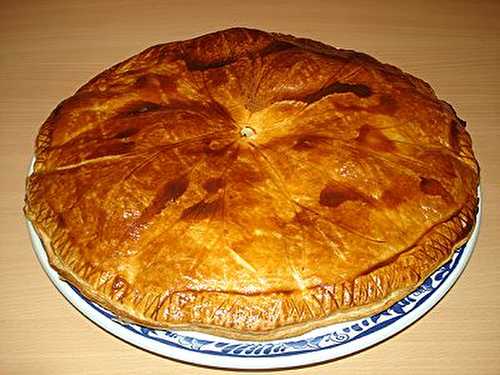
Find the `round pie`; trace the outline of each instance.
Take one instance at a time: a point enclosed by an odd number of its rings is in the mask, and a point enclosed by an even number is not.
[[[468,239],[475,222],[479,170],[464,123],[449,104],[437,98],[429,84],[366,55],[287,35],[235,28],[189,40],[154,46],[102,72],[57,106],[40,129],[36,144],[34,172],[28,177],[25,212],[44,244],[51,266],[86,297],[113,312],[121,319],[151,327],[195,330],[240,339],[263,340],[293,336],[318,327],[380,312],[415,289]]]

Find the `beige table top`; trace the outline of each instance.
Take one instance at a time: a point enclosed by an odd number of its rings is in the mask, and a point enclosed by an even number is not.
[[[12,1],[0,7],[0,295],[0,374],[99,374],[152,373],[214,374],[220,371],[180,363],[147,353],[115,338],[91,323],[66,302],[49,281],[33,255],[21,212],[23,201],[25,172],[32,154],[33,144],[38,127],[56,104],[101,70],[153,44],[181,39],[232,26],[248,26],[309,37],[342,47],[364,51],[383,61],[397,65],[430,83],[440,97],[452,103],[461,117],[467,120],[481,166],[484,197],[483,225],[475,252],[464,274],[442,302],[421,320],[393,338],[364,352],[333,362],[287,372],[313,374],[370,374],[385,373],[496,374],[500,373],[500,265],[498,260],[500,220],[498,201],[500,197],[500,22],[500,3],[455,1],[405,3],[397,1],[305,1],[301,2],[239,1],[107,1],[90,0],[73,2],[62,1]]]

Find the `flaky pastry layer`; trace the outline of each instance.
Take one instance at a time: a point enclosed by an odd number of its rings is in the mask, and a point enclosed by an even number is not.
[[[51,266],[86,296],[123,319],[151,327],[195,330],[245,340],[267,340],[297,335],[315,328],[377,313],[411,292],[452,256],[454,250],[468,239],[475,223],[479,170],[464,123],[448,104],[438,99],[427,83],[368,56],[285,35],[245,29],[230,29],[187,41],[154,46],[98,75],[57,107],[42,126],[36,144],[34,173],[28,177],[25,212],[43,241]]]

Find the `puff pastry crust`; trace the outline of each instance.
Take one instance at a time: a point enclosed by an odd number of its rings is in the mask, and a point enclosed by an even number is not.
[[[475,221],[479,170],[464,123],[447,103],[438,99],[427,83],[362,53],[334,48],[319,42],[255,30],[233,28],[190,40],[156,45],[102,72],[57,106],[40,129],[36,144],[34,172],[27,180],[25,213],[43,240],[52,268],[89,298],[126,320],[152,327],[198,330],[239,339],[264,340],[296,335],[313,328],[378,312],[415,289],[427,276],[450,258],[454,250],[469,237]]]

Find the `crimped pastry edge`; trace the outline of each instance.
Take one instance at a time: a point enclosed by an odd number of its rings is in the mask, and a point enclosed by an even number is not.
[[[403,285],[393,291],[383,299],[368,304],[355,306],[345,309],[339,309],[325,317],[291,324],[260,331],[245,331],[240,328],[236,329],[207,323],[183,324],[168,323],[155,321],[151,319],[138,318],[133,315],[133,309],[118,308],[100,294],[96,293],[94,288],[69,269],[65,268],[54,253],[49,236],[39,228],[34,220],[27,214],[44,246],[50,266],[58,272],[61,278],[75,287],[87,298],[97,303],[113,313],[123,321],[155,329],[172,329],[186,331],[196,331],[217,336],[240,340],[267,341],[298,336],[314,329],[323,327],[333,324],[357,319],[379,313],[409,294],[421,285],[423,281],[445,263],[450,260],[455,251],[470,239],[476,222],[476,215],[478,208],[478,200],[477,196],[471,196],[469,200],[460,211],[455,214],[445,222],[439,223],[432,228],[408,251],[403,254],[405,258],[410,257],[415,252],[428,250],[437,246],[431,244],[435,237],[443,239],[443,233],[455,234],[457,238],[447,252],[434,264],[420,274],[418,281],[409,286]],[[367,274],[367,278],[373,273],[387,271],[390,267],[394,267],[401,258],[400,256],[396,261]],[[457,228],[462,228],[462,232],[455,232]],[[352,288],[360,294],[360,289]],[[359,277],[351,282],[355,284]],[[225,292],[216,292],[223,295]],[[409,272],[414,275],[414,271]],[[259,297],[254,295],[254,299]],[[356,296],[351,297],[355,300]]]

